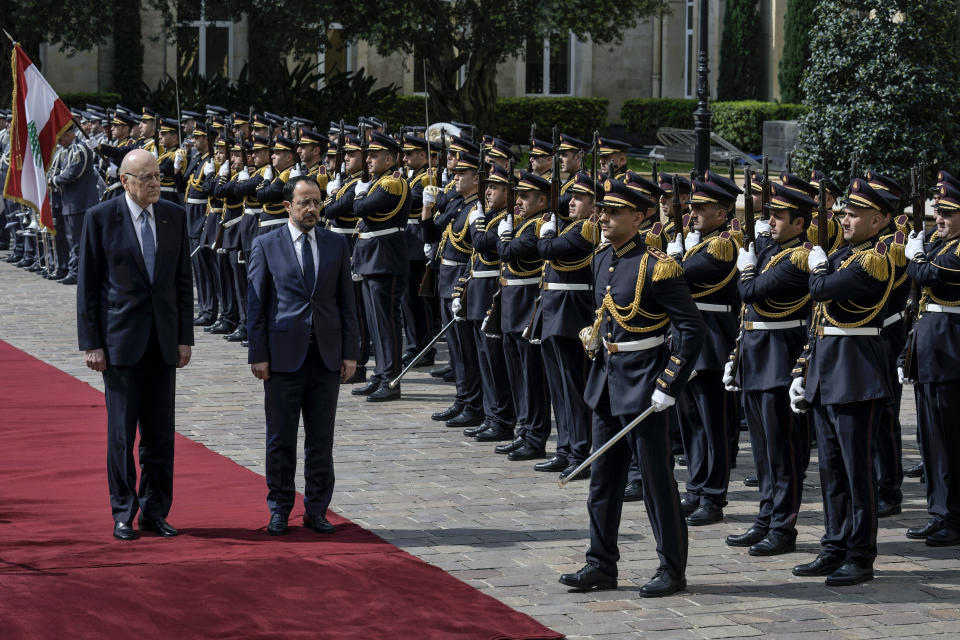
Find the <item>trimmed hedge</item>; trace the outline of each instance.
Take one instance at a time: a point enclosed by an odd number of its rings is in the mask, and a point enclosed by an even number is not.
[[[713,116],[712,125],[717,134],[747,153],[758,153],[762,151],[762,138],[763,122],[767,120],[796,120],[810,111],[805,105],[755,101],[734,101],[730,102],[712,102],[710,106]],[[630,99],[625,102],[621,110],[621,119],[628,130],[642,138],[645,142],[654,143],[656,139],[656,131],[661,127],[692,129],[694,125],[693,113],[698,105],[695,99]]]
[[[58,95],[68,107],[83,109],[87,103],[107,108],[112,108],[117,104],[121,102],[121,94],[113,92],[63,92]]]

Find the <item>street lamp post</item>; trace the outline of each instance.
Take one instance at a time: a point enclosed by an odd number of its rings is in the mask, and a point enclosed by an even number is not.
[[[698,104],[694,115],[695,123],[694,127],[695,137],[695,170],[701,179],[709,168],[710,160],[710,138],[712,114],[709,108],[708,57],[707,53],[708,43],[708,22],[709,0],[700,0],[699,7],[699,49],[697,69],[697,96]]]

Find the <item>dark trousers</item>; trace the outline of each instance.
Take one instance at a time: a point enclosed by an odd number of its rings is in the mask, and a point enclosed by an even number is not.
[[[479,414],[484,411],[480,366],[477,347],[472,327],[467,320],[455,322],[446,330],[445,334],[450,356],[450,362],[454,372],[456,388],[456,401],[464,405],[464,410],[474,414]],[[446,325],[453,317],[450,307],[452,299],[442,298],[441,303],[442,322]]]
[[[200,237],[189,238],[192,255],[192,264],[197,292],[196,303],[197,314],[212,317],[216,317],[219,310],[217,292],[218,284],[218,271],[216,265],[215,254],[207,248],[197,249],[200,244]]]
[[[365,275],[363,281],[363,293],[368,329],[371,332],[376,362],[374,371],[376,378],[390,380],[396,377],[401,372],[402,328],[402,314],[400,301],[406,282],[406,276],[384,275]]]
[[[543,450],[550,433],[550,407],[541,353],[539,345],[534,345],[522,337],[521,332],[504,332],[502,337],[505,359],[519,427],[517,435],[521,437],[534,448]]]
[[[516,416],[501,338],[490,338],[481,331],[482,320],[467,321],[471,327],[478,353],[478,360],[482,397],[483,411],[488,425],[512,430],[516,423]]]
[[[876,476],[879,497],[887,502],[898,504],[902,502],[902,493],[901,488],[903,480],[902,453],[902,432],[899,417],[902,392],[902,388],[895,373],[890,387],[894,392],[894,397],[887,401],[881,409],[878,418],[878,430],[873,453],[873,464]]]
[[[63,216],[65,235],[68,247],[68,257],[66,267],[67,274],[75,277],[78,275],[79,261],[79,250],[84,219],[84,215],[82,212]]]
[[[802,500],[803,481],[805,477],[804,461],[808,456],[810,441],[810,430],[808,414],[795,415],[790,408],[787,386],[767,390],[743,392],[744,407],[752,445],[753,455],[761,500],[758,514],[755,519],[755,527],[797,537],[796,523]]]
[[[918,425],[923,441],[922,454],[926,477],[926,488],[929,513],[953,529],[960,530],[960,431],[957,420],[960,415],[960,379],[947,382],[916,384],[920,401],[918,405]]]
[[[591,413],[583,399],[584,390],[589,369],[589,362],[579,339],[561,336],[550,336],[542,340],[541,346],[548,388],[557,428],[557,454],[567,459],[571,463],[580,463],[590,454]]]
[[[855,562],[864,566],[872,566],[877,553],[877,498],[872,459],[872,452],[878,424],[878,415],[884,404],[884,399],[814,407],[814,420],[817,434],[819,467],[824,510],[825,533],[821,540],[823,552],[836,559]]]
[[[246,328],[247,308],[247,298],[248,282],[245,262],[239,262],[239,251],[230,251],[229,255],[233,276],[233,288],[240,325]]]
[[[688,549],[687,524],[680,510],[679,495],[673,473],[673,462],[669,422],[665,412],[652,414],[604,453],[592,464],[588,502],[590,525],[590,546],[586,554],[587,562],[609,576],[616,577],[619,554],[617,543],[627,473],[632,454],[638,458],[642,472],[644,505],[650,521],[661,566],[676,578],[685,577]],[[611,416],[608,392],[605,390],[593,414],[593,442],[604,443],[636,416]]]
[[[737,399],[734,394],[726,391],[723,386],[721,372],[712,370],[697,371],[697,376],[691,380],[688,386],[690,399],[696,409],[697,422],[685,421],[681,426],[688,463],[690,478],[687,484],[687,493],[698,497],[701,505],[705,499],[720,508],[725,505],[731,467],[731,444],[730,430],[739,430]]]
[[[294,505],[296,493],[295,485],[298,427],[302,415],[304,427],[304,473],[305,483],[304,502],[305,512],[312,516],[325,516],[333,493],[335,481],[332,450],[335,419],[339,389],[339,372],[327,370],[315,344],[311,341],[305,361],[298,371],[290,373],[270,372],[270,378],[264,381],[266,428],[266,476],[268,491],[267,501],[270,512],[288,516]]]
[[[153,330],[145,352],[136,365],[120,367],[109,363],[103,374],[107,415],[107,466],[110,501],[114,520],[131,523],[139,508],[147,519],[166,518],[170,510],[173,492],[175,381],[175,368],[163,360],[156,334]],[[134,460],[133,451],[138,425],[140,434],[139,448],[140,482],[137,488],[137,470]]]
[[[47,268],[52,271],[55,266],[57,274],[66,274],[68,270],[68,264],[70,257],[69,243],[67,239],[66,223],[60,207],[52,208],[53,219],[54,221],[55,235],[50,239],[56,256],[53,257],[54,262],[47,262]]]
[[[365,367],[368,363],[370,355],[370,345],[371,341],[364,301],[364,287],[362,281],[354,281],[354,296],[356,307],[356,313],[360,335],[360,354],[357,361],[357,368]]]
[[[419,289],[427,263],[419,259],[419,261],[410,261],[410,270],[407,280],[407,285],[403,293],[402,300],[404,331],[406,346],[405,352],[416,354],[423,350],[433,336],[432,325],[430,311],[426,299],[419,295]]]
[[[235,277],[236,251],[221,253],[217,251],[216,256],[217,269],[220,281],[219,289],[221,296],[219,303],[220,311],[220,318],[236,324],[239,320],[239,312],[237,300]]]

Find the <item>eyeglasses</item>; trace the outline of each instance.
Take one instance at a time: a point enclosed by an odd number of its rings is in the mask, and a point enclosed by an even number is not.
[[[130,173],[125,173],[124,175],[135,178],[139,181],[145,183],[160,182],[161,178],[161,174],[157,173],[138,175]]]

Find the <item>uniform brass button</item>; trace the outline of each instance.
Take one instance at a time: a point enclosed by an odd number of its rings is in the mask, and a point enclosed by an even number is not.
[[[606,286],[606,291],[610,291],[611,290],[611,286],[609,285]]]
[[[613,273],[615,269],[612,265],[610,268],[609,266],[609,272]]]
[[[608,333],[607,336],[608,339],[612,338],[612,333]]]

